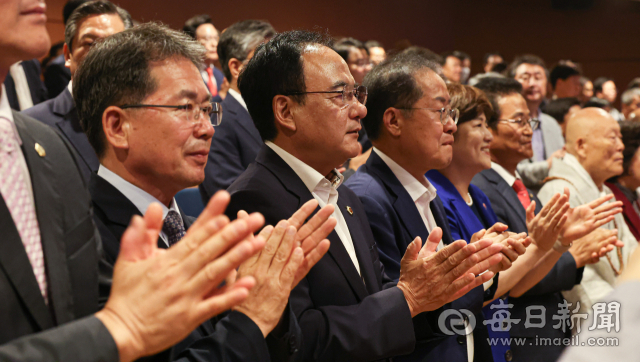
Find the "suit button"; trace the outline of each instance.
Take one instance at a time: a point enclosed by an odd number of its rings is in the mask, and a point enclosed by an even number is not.
[[[298,350],[296,344],[296,340],[295,336],[291,336],[289,341],[290,349],[290,354],[294,354],[298,352]]]
[[[462,345],[465,344],[466,337],[464,336],[458,336],[457,339],[458,344]]]
[[[507,350],[505,353],[505,360],[508,362],[512,361],[513,357],[512,352],[511,350]]]

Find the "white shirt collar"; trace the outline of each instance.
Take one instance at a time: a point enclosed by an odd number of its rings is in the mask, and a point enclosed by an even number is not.
[[[229,94],[244,107],[247,111],[248,113],[248,109],[246,104],[241,94],[233,89],[229,88],[228,90],[228,94]],[[223,111],[224,113],[224,108]]]
[[[4,118],[10,121],[13,129],[14,135],[18,144],[18,145],[22,145],[22,141],[15,125],[14,119],[12,114],[12,110],[8,101],[5,86],[3,83],[1,89],[2,94],[0,96],[0,117]]]
[[[318,194],[326,204],[330,192],[336,190],[344,180],[344,177],[341,173],[334,169],[337,178],[332,181],[327,180],[327,178],[311,167],[295,157],[269,140],[264,143],[280,156],[292,169],[300,178],[310,192]]]
[[[512,188],[517,178],[518,179],[522,179],[521,178],[518,172],[516,170],[515,175],[510,174],[505,168],[498,164],[494,162],[491,162],[491,168],[495,171],[496,171]]]
[[[577,174],[588,184],[592,187],[600,192],[603,192],[598,189],[590,174],[583,167],[575,156],[569,153],[565,153],[565,155],[562,160],[566,164],[574,169]]]
[[[151,203],[155,202],[161,205],[163,212],[163,221],[170,209],[176,211],[181,216],[176,204],[175,197],[172,201],[169,208],[168,208],[153,196],[136,186],[127,181],[101,164],[100,165],[97,174],[112,185],[133,203],[143,216]]]
[[[72,80],[70,80],[67,86],[67,88],[69,92],[69,93],[73,94],[72,89]]]
[[[437,190],[428,180],[424,175],[421,180],[418,180],[384,153],[375,147],[372,148],[387,165],[398,179],[402,185],[408,192],[414,202],[427,193],[429,203],[434,200],[437,194]]]

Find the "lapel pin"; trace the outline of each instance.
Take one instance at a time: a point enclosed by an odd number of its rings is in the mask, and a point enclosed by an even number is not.
[[[346,208],[350,215],[353,215],[353,210],[350,206],[346,206]]]
[[[35,150],[41,158],[46,156],[46,152],[44,148],[38,143],[35,143]]]
[[[487,208],[487,207],[485,203],[483,203],[483,206],[486,210]]]

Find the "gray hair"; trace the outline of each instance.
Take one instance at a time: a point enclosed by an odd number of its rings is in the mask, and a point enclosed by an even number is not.
[[[622,94],[621,99],[622,104],[628,105],[631,104],[636,97],[640,97],[640,88],[632,88],[627,90]]]
[[[176,31],[157,23],[146,23],[105,38],[91,49],[76,72],[73,83],[73,95],[81,123],[89,141],[99,158],[103,156],[106,146],[106,141],[102,125],[102,116],[107,107],[139,103],[157,90],[158,85],[155,79],[151,76],[150,63],[157,62],[176,57],[188,59],[197,67],[201,65],[206,52],[203,46],[184,33]]]
[[[84,3],[73,11],[68,20],[65,27],[65,41],[70,51],[72,50],[72,43],[77,34],[78,28],[78,23],[90,16],[109,14],[118,14],[124,25],[124,29],[130,29],[133,25],[130,13],[107,0],[97,0]]]
[[[217,48],[218,55],[220,60],[221,66],[226,78],[231,82],[232,78],[228,64],[229,60],[234,58],[242,62],[246,60],[250,52],[266,39],[274,36],[276,32],[272,25],[266,21],[260,20],[245,20],[234,24],[227,28],[221,36]]]

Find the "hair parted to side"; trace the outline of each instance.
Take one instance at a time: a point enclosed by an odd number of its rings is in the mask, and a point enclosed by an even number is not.
[[[196,39],[196,34],[197,28],[201,25],[205,24],[209,24],[214,25],[212,20],[210,16],[206,14],[201,14],[192,17],[186,21],[183,27],[183,31],[194,39]]]
[[[313,51],[320,46],[331,48],[333,43],[332,39],[328,34],[299,30],[276,34],[271,40],[258,46],[252,58],[243,69],[239,77],[238,85],[254,123],[264,141],[272,140],[278,135],[272,107],[274,96],[306,91],[303,55],[308,52]],[[306,97],[302,95],[289,96],[298,103],[304,104]]]
[[[537,65],[543,68],[543,69],[548,80],[549,76],[549,72],[543,59],[536,55],[531,54],[521,55],[516,57],[508,67],[508,75],[512,78],[514,78],[517,69],[520,65],[525,64]]]
[[[232,78],[228,64],[230,59],[234,58],[242,62],[246,60],[252,50],[265,40],[274,36],[276,32],[272,25],[266,21],[260,20],[246,20],[234,24],[227,28],[221,36],[217,48],[218,53],[223,73],[230,83]]]
[[[125,29],[132,28],[133,24],[130,14],[125,10],[106,0],[96,0],[87,2],[81,5],[74,10],[69,17],[66,23],[65,30],[65,41],[70,51],[73,49],[73,39],[76,37],[79,23],[88,17],[106,14],[118,14],[123,23]]]
[[[410,108],[421,98],[427,90],[421,88],[415,77],[420,71],[429,71],[438,74],[440,65],[414,52],[399,54],[387,59],[376,66],[364,77],[364,84],[368,89],[367,114],[362,122],[370,140],[378,140],[383,121],[383,116],[388,108]],[[412,110],[402,110],[408,114]]]
[[[493,111],[490,118],[487,119],[488,126],[495,129],[499,118],[501,117],[499,104],[500,98],[513,94],[520,94],[522,91],[522,86],[519,82],[512,78],[492,77],[487,77],[480,80],[476,85],[476,87],[484,92],[492,107]]]
[[[73,86],[73,96],[82,126],[91,144],[99,158],[103,156],[107,144],[102,126],[102,116],[107,107],[138,103],[157,90],[157,84],[151,75],[151,63],[162,61],[172,58],[180,58],[189,59],[197,68],[201,65],[206,52],[203,46],[185,34],[158,23],[151,22],[143,24],[110,36],[99,42],[90,50],[74,75]]]
[[[459,114],[458,125],[459,125],[477,118],[483,113],[488,121],[491,117],[493,112],[493,108],[489,100],[484,92],[476,87],[455,83],[450,83],[446,85],[450,96],[450,107],[453,109],[459,109]]]

